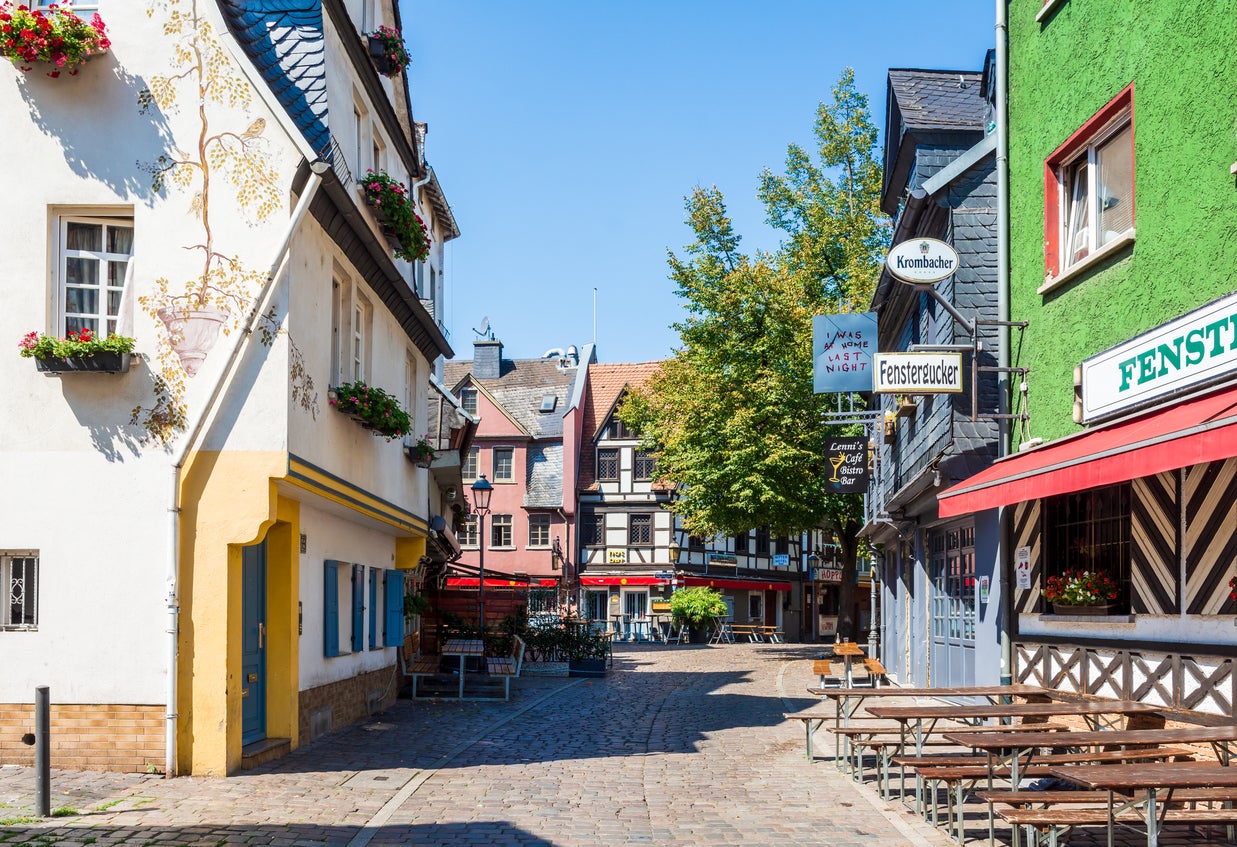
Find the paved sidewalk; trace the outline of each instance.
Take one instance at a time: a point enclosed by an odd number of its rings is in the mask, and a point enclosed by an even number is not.
[[[377,719],[332,735],[266,767],[224,779],[61,772],[53,773],[54,808],[65,809],[65,817],[31,821],[34,775],[29,768],[0,768],[0,843],[58,845],[265,845],[353,847],[399,845],[548,845],[567,847],[642,845],[848,846],[878,842],[884,847],[944,847],[951,840],[896,805],[885,804],[866,786],[857,786],[826,761],[805,762],[801,726],[782,721],[782,713],[822,705],[804,692],[817,649],[806,645],[616,646],[615,668],[605,680],[522,677],[507,704],[403,700]]]

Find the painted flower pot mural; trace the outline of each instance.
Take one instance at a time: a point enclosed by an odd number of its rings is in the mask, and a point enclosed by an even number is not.
[[[182,368],[190,377],[196,374],[230,316],[228,312],[212,308],[192,309],[185,307],[168,307],[157,310],[157,314],[167,329],[171,346],[179,358]]]

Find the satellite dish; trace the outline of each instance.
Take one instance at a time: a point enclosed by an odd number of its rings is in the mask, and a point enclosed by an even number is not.
[[[479,329],[474,327],[473,331],[480,337],[485,338],[487,337],[491,340],[493,340],[493,334],[491,330],[489,316],[484,316]]]

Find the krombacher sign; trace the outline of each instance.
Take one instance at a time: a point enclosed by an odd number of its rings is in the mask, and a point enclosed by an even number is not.
[[[1237,297],[1234,293],[1083,361],[1081,366],[1082,406],[1081,422],[1086,423],[1113,415],[1167,394],[1220,379],[1237,371]]]

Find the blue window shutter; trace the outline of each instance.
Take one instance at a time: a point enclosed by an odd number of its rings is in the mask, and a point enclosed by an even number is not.
[[[364,649],[364,566],[357,564],[353,564],[351,581],[352,593],[352,612],[351,643],[353,653],[360,652]]]
[[[324,637],[324,657],[334,657],[340,654],[338,640],[339,625],[338,612],[338,570],[339,562],[332,560],[326,560],[324,564],[324,613],[323,617]]]
[[[377,635],[378,605],[377,601],[379,576],[377,568],[371,568],[369,574],[369,592],[368,649],[372,650],[378,648]]]
[[[385,570],[384,575],[385,624],[384,631],[384,646],[391,647],[397,647],[402,645],[404,640],[404,627],[403,602],[404,592],[404,573],[397,570]]]

